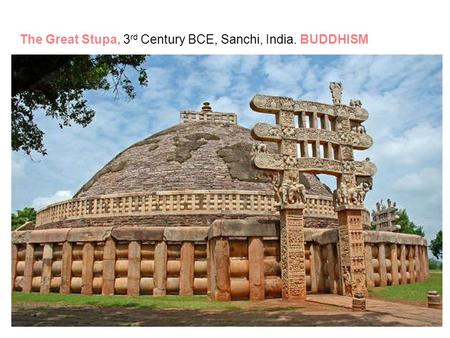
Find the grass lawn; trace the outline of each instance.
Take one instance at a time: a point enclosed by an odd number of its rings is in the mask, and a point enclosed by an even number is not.
[[[425,281],[413,284],[408,284],[384,287],[378,287],[369,289],[369,297],[392,301],[399,301],[424,304],[427,304],[427,292],[431,290],[436,290],[442,296],[442,271],[430,271],[430,278]]]
[[[57,293],[47,294],[12,292],[12,304],[29,303],[52,304],[75,306],[89,305],[107,307],[125,307],[148,308],[171,309],[214,310],[264,310],[264,308],[271,308],[275,304],[257,304],[247,301],[217,302],[210,301],[207,296],[180,296],[172,295],[161,297],[146,296],[132,297],[123,295],[107,296],[97,295],[89,296],[77,294],[62,295]],[[430,277],[428,280],[418,283],[384,287],[380,287],[369,289],[369,297],[392,301],[398,301],[409,302],[417,304],[426,304],[427,300],[427,292],[430,290],[437,290],[442,297],[442,271],[430,271]]]
[[[108,307],[125,307],[148,308],[183,309],[210,310],[230,310],[243,309],[249,303],[244,301],[222,302],[213,302],[209,300],[207,296],[170,296],[159,297],[147,296],[131,297],[123,295],[106,296],[98,295],[85,295],[75,294],[63,295],[56,293],[45,294],[12,292],[12,304],[29,303],[40,303],[77,306],[90,305]]]

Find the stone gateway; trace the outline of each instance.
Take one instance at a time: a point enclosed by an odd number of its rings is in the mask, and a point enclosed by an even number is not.
[[[352,100],[349,105],[342,104],[342,84],[333,82],[330,86],[333,104],[294,100],[290,98],[258,95],[251,100],[251,107],[256,111],[276,116],[276,125],[257,123],[251,131],[238,125],[236,113],[215,112],[207,101],[199,111],[181,111],[179,124],[146,138],[121,152],[84,184],[72,199],[51,205],[38,212],[35,224],[27,223],[12,233],[12,290],[23,292],[101,294],[105,295],[126,294],[132,296],[171,295],[207,295],[216,302],[241,299],[260,300],[271,298],[304,299],[308,293],[332,293],[354,296],[355,309],[364,309],[367,287],[414,283],[428,278],[427,242],[422,237],[387,231],[370,231],[370,214],[364,207],[364,198],[371,187],[376,168],[369,160],[354,161],[353,150],[367,150],[373,143],[362,124],[369,116],[359,100]],[[337,189],[333,192],[319,180],[317,174],[328,174],[337,177]]]

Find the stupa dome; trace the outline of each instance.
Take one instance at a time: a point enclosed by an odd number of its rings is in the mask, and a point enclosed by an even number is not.
[[[251,136],[250,130],[238,125],[236,114],[213,112],[209,103],[205,102],[200,112],[182,111],[180,115],[180,123],[146,138],[132,145],[117,155],[82,186],[71,200],[52,205],[38,213],[37,226],[46,227],[130,225],[166,226],[175,225],[209,225],[217,216],[242,218],[252,216],[270,216],[276,213],[273,196],[273,188],[269,178],[252,166],[251,155],[254,140]],[[311,226],[326,227],[335,223],[335,215],[331,204],[332,196],[330,189],[319,180],[315,175],[303,174],[300,179],[305,186],[309,201],[310,216],[315,215],[319,223]],[[268,151],[277,151],[269,148]]]

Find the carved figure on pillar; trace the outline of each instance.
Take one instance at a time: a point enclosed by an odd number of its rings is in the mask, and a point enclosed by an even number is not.
[[[332,95],[332,100],[334,105],[341,104],[342,92],[342,86],[341,82],[331,82],[329,87]]]

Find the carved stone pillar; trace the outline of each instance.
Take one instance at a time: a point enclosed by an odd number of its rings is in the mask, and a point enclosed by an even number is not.
[[[365,265],[364,240],[362,224],[362,209],[343,209],[338,211],[339,233],[339,237],[341,260],[341,268],[344,285],[343,295],[353,295],[356,293],[362,293],[367,296]]]
[[[306,287],[305,264],[304,233],[304,224],[303,209],[289,209],[287,208],[280,211],[281,220],[280,227],[281,268],[282,288],[282,298],[290,300],[297,299],[306,299]]]

